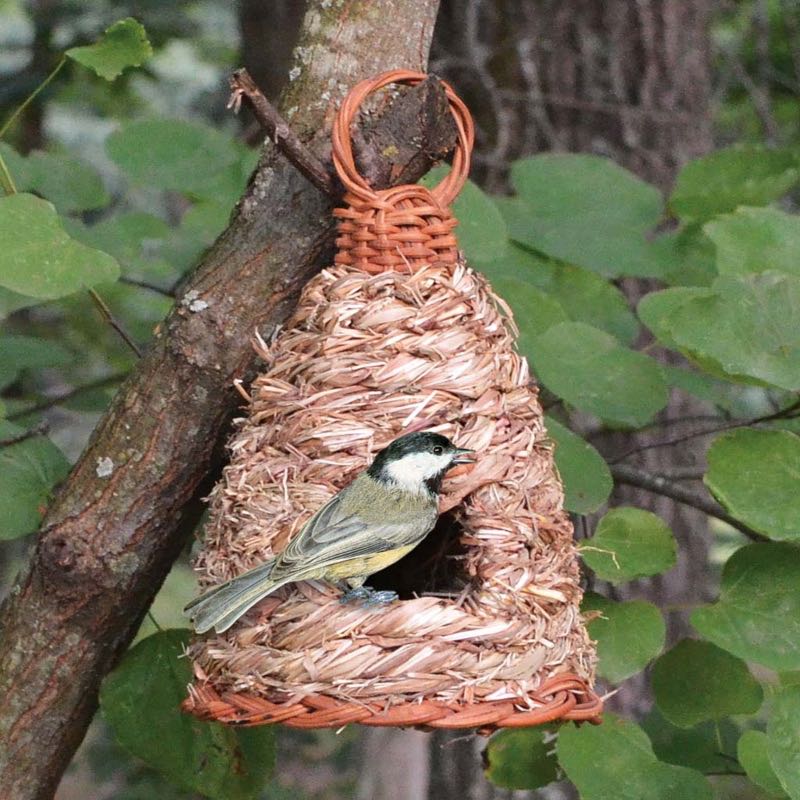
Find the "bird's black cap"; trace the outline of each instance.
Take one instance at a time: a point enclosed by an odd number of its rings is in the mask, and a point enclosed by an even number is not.
[[[378,453],[367,471],[369,475],[375,479],[383,479],[385,474],[384,470],[388,464],[410,454],[426,452],[434,453],[437,448],[441,448],[454,454],[470,452],[456,447],[451,440],[444,436],[433,432],[422,431],[406,434],[396,439]],[[449,467],[446,467],[440,475],[427,482],[429,490],[438,493],[442,477]]]

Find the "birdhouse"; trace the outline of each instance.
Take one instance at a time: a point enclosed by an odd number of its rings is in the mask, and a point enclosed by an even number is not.
[[[435,431],[477,453],[477,463],[458,467],[444,480],[438,525],[415,550],[367,582],[374,588],[398,590],[401,599],[379,607],[340,602],[341,589],[319,580],[288,584],[262,600],[225,633],[197,637],[189,649],[196,677],[183,708],[207,720],[250,725],[280,722],[298,728],[338,727],[348,723],[489,730],[533,725],[559,719],[596,720],[602,705],[592,688],[596,655],[578,608],[582,597],[576,548],[534,379],[515,345],[516,331],[509,307],[460,256],[450,205],[467,178],[474,132],[468,110],[448,86],[447,95],[460,135],[450,174],[433,190],[414,184],[376,192],[357,173],[349,134],[360,105],[369,94],[392,83],[417,84],[427,76],[398,70],[357,85],[342,105],[333,128],[333,162],[346,189],[334,264],[309,281],[289,323],[271,342],[255,336],[264,369],[249,389],[249,407],[229,443],[230,462],[211,496],[210,517],[196,567],[204,588],[229,579],[278,554],[316,511],[371,463],[374,454],[400,435],[417,430]]]

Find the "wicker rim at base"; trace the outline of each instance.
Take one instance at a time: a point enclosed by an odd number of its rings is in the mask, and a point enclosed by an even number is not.
[[[195,684],[189,687],[189,697],[182,703],[182,710],[204,720],[233,725],[250,726],[279,723],[295,728],[337,728],[354,723],[372,726],[410,726],[429,729],[477,729],[484,734],[502,728],[528,727],[558,720],[586,721],[599,724],[603,705],[602,699],[580,678],[573,674],[562,674],[549,679],[529,698],[539,707],[520,711],[515,700],[468,703],[446,703],[428,700],[403,703],[389,708],[363,703],[345,703],[324,695],[313,694],[296,703],[275,703],[260,697],[243,693],[226,693],[221,695],[208,683]]]

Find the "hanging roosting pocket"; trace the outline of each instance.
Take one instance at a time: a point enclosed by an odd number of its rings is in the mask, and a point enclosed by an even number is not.
[[[431,429],[478,453],[473,468],[459,467],[444,483],[439,523],[420,546],[368,582],[375,588],[398,590],[401,600],[375,607],[340,602],[340,589],[320,581],[288,584],[259,602],[227,632],[196,639],[191,648],[196,679],[184,708],[202,718],[241,724],[283,723],[296,727],[337,727],[349,723],[483,729],[533,725],[557,719],[596,719],[602,704],[592,690],[595,653],[581,620],[577,554],[537,396],[526,362],[514,349],[515,330],[507,307],[459,257],[449,205],[467,178],[473,134],[469,112],[448,87],[448,98],[460,135],[449,177],[431,191],[417,184],[376,192],[356,172],[349,128],[364,97],[393,82],[416,84],[426,76],[398,70],[359,84],[344,102],[333,128],[333,161],[347,190],[341,210],[335,264],[308,283],[288,327],[269,345],[259,339],[258,348],[268,367],[253,383],[250,410],[230,442],[231,461],[212,496],[211,515],[197,567],[204,586],[227,580],[279,553],[312,515],[369,464],[374,454],[404,432]]]

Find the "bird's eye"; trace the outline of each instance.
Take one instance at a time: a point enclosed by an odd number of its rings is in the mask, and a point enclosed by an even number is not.
[[[442,446],[435,446],[433,449],[433,453],[436,455],[440,455],[443,454],[444,450]]]

